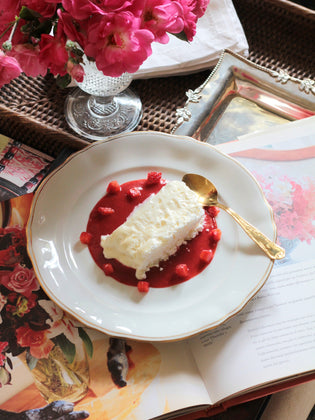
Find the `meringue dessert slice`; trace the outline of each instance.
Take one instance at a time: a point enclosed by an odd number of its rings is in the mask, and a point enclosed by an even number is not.
[[[146,278],[146,273],[151,267],[159,266],[160,262],[166,260],[175,253],[182,244],[196,236],[203,228],[205,212],[198,200],[198,195],[190,189],[181,181],[169,181],[158,193],[153,194],[135,208],[123,224],[116,229],[110,234],[101,236],[101,244],[105,258],[114,258],[123,264],[136,270],[136,278],[140,280]]]

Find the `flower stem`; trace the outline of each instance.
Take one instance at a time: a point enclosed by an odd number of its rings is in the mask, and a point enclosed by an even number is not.
[[[12,48],[12,39],[18,24],[20,18],[16,16],[15,21],[15,22],[10,24],[6,30],[0,35],[0,39],[11,29],[11,32],[9,37],[7,41],[4,42],[2,46],[4,50],[11,50]],[[12,27],[12,29],[10,28]]]

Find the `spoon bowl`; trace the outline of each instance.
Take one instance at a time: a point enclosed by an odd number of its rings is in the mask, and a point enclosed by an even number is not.
[[[276,260],[284,258],[285,254],[285,250],[281,247],[272,241],[256,228],[244,219],[233,210],[218,201],[218,193],[214,184],[206,178],[197,174],[185,174],[182,179],[185,184],[198,195],[200,203],[204,206],[215,206],[224,210],[234,218],[248,235],[265,253],[271,260]]]

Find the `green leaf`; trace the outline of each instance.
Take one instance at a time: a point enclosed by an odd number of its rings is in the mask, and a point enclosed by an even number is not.
[[[32,20],[34,21],[29,21],[24,25],[21,28],[22,33],[26,34],[29,36],[36,38],[40,38],[42,34],[49,34],[51,31],[52,26],[52,22],[50,20],[42,21],[44,22],[39,22],[39,20]]]
[[[57,85],[61,88],[66,88],[69,84],[71,81],[71,76],[68,74],[64,75],[66,76],[57,76],[56,81]]]
[[[21,18],[28,21],[38,19],[41,15],[37,12],[30,9],[25,6],[22,6],[19,16]]]
[[[86,332],[83,328],[79,327],[78,329],[79,335],[83,342],[85,346],[85,348],[89,357],[92,358],[93,354],[93,344],[90,338]]]
[[[33,27],[32,22],[27,22],[26,24],[21,26],[21,32],[25,34],[30,34],[33,29]]]
[[[46,20],[42,22],[41,22],[34,31],[33,35],[39,38],[41,34],[49,34],[51,31],[52,27],[52,23],[50,20]]]
[[[176,34],[172,34],[175,36],[179,39],[183,41],[188,42],[187,36],[184,31],[181,32]]]
[[[76,349],[75,350],[75,345],[68,340],[64,334],[60,334],[60,335],[54,338],[53,340],[61,349],[64,355],[70,364],[72,363],[75,357]]]

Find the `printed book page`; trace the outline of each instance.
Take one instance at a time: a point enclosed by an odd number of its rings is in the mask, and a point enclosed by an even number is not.
[[[269,203],[273,208],[279,243],[286,249],[286,257],[282,260],[275,262],[271,275],[263,287],[239,314],[215,330],[203,333],[189,341],[201,374],[208,387],[212,402],[217,402],[264,384],[315,370],[315,198],[315,116],[305,120],[290,123],[281,127],[257,134],[247,135],[233,143],[221,145],[221,149],[235,158],[253,173],[261,186]]]

